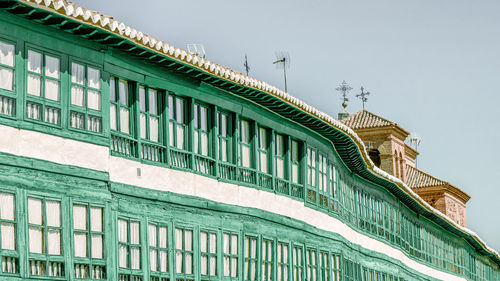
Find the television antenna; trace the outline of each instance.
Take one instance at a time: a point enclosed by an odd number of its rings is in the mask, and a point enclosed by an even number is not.
[[[413,145],[417,154],[415,160],[415,168],[417,168],[417,164],[418,150],[418,146],[420,145],[421,141],[421,137],[416,133],[412,133],[410,136],[410,145]]]
[[[361,93],[356,95],[356,97],[360,98],[362,102],[363,108],[364,110],[365,108],[365,101],[366,103],[368,99],[367,96],[370,95],[370,92],[366,91],[365,93],[364,88],[362,85],[361,89]]]
[[[245,54],[245,61],[243,65],[244,65],[246,71],[246,75],[248,76],[250,68],[248,62],[247,58],[247,54]]]
[[[201,44],[187,44],[188,52],[192,54],[196,55],[200,57],[205,58],[205,50],[203,45]]]
[[[286,69],[290,67],[290,57],[288,52],[282,51],[281,52],[277,52],[275,53],[276,57],[276,61],[273,62],[273,64],[275,64],[278,69],[283,68],[284,75],[285,91],[285,92],[289,92],[287,90],[286,70]]]

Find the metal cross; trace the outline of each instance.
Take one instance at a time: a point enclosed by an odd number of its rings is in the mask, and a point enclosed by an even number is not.
[[[370,95],[370,92],[366,91],[365,93],[364,88],[365,87],[361,87],[361,93],[356,95],[356,97],[360,98],[362,102],[363,106],[363,109],[365,109],[365,101],[366,103],[368,99],[367,96]]]
[[[246,75],[248,76],[250,68],[248,63],[247,56],[245,53],[245,59],[244,66],[246,71]]]
[[[348,106],[347,105],[348,100],[347,95],[353,88],[348,85],[345,80],[335,89],[340,92],[343,98],[343,102],[342,105],[344,109]]]

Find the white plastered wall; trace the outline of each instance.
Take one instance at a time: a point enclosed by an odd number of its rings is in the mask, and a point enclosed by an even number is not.
[[[398,260],[410,268],[432,277],[443,280],[467,280],[462,278],[440,271],[410,259],[400,250],[355,231],[341,221],[326,214],[304,206],[302,202],[283,196],[272,193],[234,184],[220,182],[214,179],[191,173],[155,166],[142,164],[138,162],[117,157],[110,156],[109,148],[36,132],[0,125],[1,136],[0,141],[0,152],[44,160],[66,165],[70,165],[108,172],[111,181],[151,189],[201,197],[217,202],[259,209],[299,220],[323,230],[337,233],[353,243],[370,250],[381,253]],[[138,176],[137,168],[141,168],[141,176]]]

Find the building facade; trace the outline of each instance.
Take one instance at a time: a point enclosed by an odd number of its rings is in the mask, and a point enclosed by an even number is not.
[[[354,130],[364,143],[372,159],[377,167],[401,180],[431,206],[447,216],[461,226],[466,227],[466,204],[470,197],[469,195],[457,187],[445,181],[435,177],[421,170],[416,167],[416,158],[419,153],[408,144],[410,133],[400,126],[400,125],[364,109],[351,115],[345,111],[340,121]]]
[[[111,18],[64,1],[12,1],[0,1],[0,260],[0,280],[81,280],[160,281],[217,280],[240,281],[435,280],[500,280],[500,256],[477,236],[428,205],[400,180],[378,169],[369,158],[361,139],[348,127],[297,99],[266,84],[156,40]]]

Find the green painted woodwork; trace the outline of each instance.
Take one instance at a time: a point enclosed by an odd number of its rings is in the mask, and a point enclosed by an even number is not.
[[[72,35],[1,11],[0,40],[16,45],[14,91],[0,90],[0,95],[17,101],[14,116],[5,115],[0,118],[1,124],[107,146],[111,143],[112,154],[151,164],[194,172],[222,180],[279,193],[304,202],[309,207],[336,217],[362,233],[401,249],[415,260],[436,268],[474,278],[483,270],[497,272],[499,268],[486,259],[499,260],[487,253],[478,242],[419,205],[397,186],[370,173],[355,144],[348,136],[297,110],[274,98],[253,90],[245,90],[215,78],[194,75],[198,70],[184,72],[189,69],[174,62],[167,66],[143,62],[143,56],[134,57],[108,47],[107,38],[98,43]],[[63,195],[90,203],[94,201],[116,211],[106,211],[106,234],[116,242],[116,217],[128,212],[125,217],[140,220],[141,241],[147,238],[148,223],[132,211],[137,207],[123,207],[115,196],[120,193],[135,199],[146,198],[220,212],[254,214],[258,217],[271,217],[280,225],[310,227],[276,215],[219,204],[200,199],[186,199],[181,196],[139,190],[135,188],[108,183],[105,173],[4,154],[0,154],[5,172],[0,178],[5,186],[12,186],[18,197],[26,198],[26,194],[15,188],[27,189],[43,197],[48,193],[61,191],[61,184],[66,191]],[[61,100],[57,105],[61,110],[60,127],[25,119],[25,103],[32,99],[26,95],[26,54],[30,48],[58,56],[61,60]],[[95,114],[103,118],[102,133],[87,132],[70,128],[70,110],[78,110],[70,104],[71,73],[70,68],[73,61],[101,69],[101,112],[82,110],[83,114]],[[227,162],[215,156],[221,148],[215,144],[215,126],[209,125],[209,157],[201,157],[193,152],[194,104],[204,104],[210,108],[209,124],[217,124],[215,112],[225,112],[230,120],[229,133],[226,137],[230,148]],[[140,113],[139,86],[158,88],[160,125],[159,144],[140,138]],[[274,143],[277,133],[288,139],[298,140],[299,160],[290,155],[290,144],[285,151],[286,170],[293,163],[298,166],[300,184],[291,180],[290,173],[286,171],[284,181],[276,177],[275,164],[278,160]],[[256,131],[259,126],[270,128],[267,156],[270,176],[258,171]],[[110,100],[110,75],[127,81],[128,101],[120,104],[119,91]],[[249,147],[251,160],[246,170],[241,165],[237,155],[242,146]],[[64,245],[66,276],[74,276],[70,263],[71,244]],[[124,132],[120,127],[120,109],[123,105],[128,112],[129,130]],[[109,120],[109,107],[115,104],[117,127],[110,135]],[[241,140],[241,120],[250,120],[248,143]],[[262,240],[260,227],[247,225],[259,246]],[[68,213],[63,213],[63,222],[67,224],[71,205],[63,202],[62,206]],[[107,268],[116,268],[116,258],[107,255]],[[346,253],[340,245],[335,251],[358,261],[358,256]],[[306,146],[316,153],[307,164]],[[350,242],[336,236],[326,235],[349,246]],[[27,265],[20,263],[18,272],[27,273]],[[184,101],[178,117],[176,100]],[[39,175],[40,179],[34,183],[24,178]],[[327,169],[319,155],[326,157],[331,168]],[[117,272],[107,271],[108,278],[117,278]],[[26,253],[18,252],[19,260],[26,260]],[[63,229],[64,242],[72,237]],[[142,265],[146,265],[148,254],[141,257]],[[26,230],[19,226],[19,234],[26,236]],[[81,190],[68,188],[76,185],[86,192],[78,194]],[[172,104],[166,103],[166,92],[172,100]],[[115,79],[114,89],[119,89],[119,80]],[[24,173],[20,178],[11,177],[16,173]],[[183,134],[179,138],[178,127],[182,127]],[[149,272],[145,270],[138,273],[148,276]],[[118,247],[107,242],[106,247]],[[10,12],[24,14],[18,9]],[[196,229],[199,221],[191,223]],[[58,28],[70,23],[62,22]],[[229,224],[239,224],[237,219]],[[31,10],[43,14],[48,12]],[[8,7],[10,2],[1,4]],[[133,275],[138,272],[123,273]],[[306,168],[312,171],[306,174]]]

